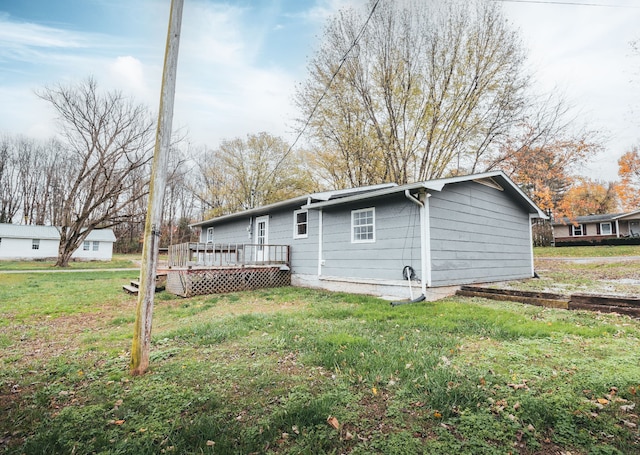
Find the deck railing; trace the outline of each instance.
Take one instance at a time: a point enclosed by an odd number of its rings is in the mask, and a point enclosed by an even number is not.
[[[229,243],[203,243],[191,242],[169,246],[168,264],[170,268],[205,267],[236,267],[248,265],[289,265],[290,257],[290,245],[247,244]]]

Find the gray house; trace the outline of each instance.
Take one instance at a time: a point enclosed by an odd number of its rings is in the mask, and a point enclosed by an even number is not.
[[[501,171],[442,179],[403,185],[389,184],[312,194],[192,224],[201,228],[201,242],[217,245],[257,244],[254,254],[259,262],[268,250],[260,245],[287,245],[292,285],[370,294],[396,299],[424,297],[431,300],[453,293],[459,285],[527,278],[534,276],[531,231],[531,218],[546,218],[545,214]]]

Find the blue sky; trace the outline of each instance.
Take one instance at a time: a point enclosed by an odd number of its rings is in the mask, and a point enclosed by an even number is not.
[[[217,146],[221,140],[266,131],[292,141],[292,120],[297,113],[291,102],[297,84],[305,80],[307,60],[313,55],[327,18],[346,4],[365,5],[366,0],[185,0],[178,72],[174,126],[186,128],[194,145]],[[0,132],[46,138],[55,132],[54,113],[33,91],[57,83],[73,83],[93,74],[102,88],[118,89],[157,109],[170,0],[0,0]],[[503,2],[505,13],[514,26],[520,29],[525,46],[529,49],[529,63],[541,91],[561,91],[574,106],[579,120],[589,128],[601,130],[607,136],[606,151],[584,171],[587,176],[612,180],[616,178],[616,159],[632,145],[640,143],[640,57],[632,54],[629,40],[640,38],[640,4],[637,0],[586,0],[573,2],[598,4],[602,6],[551,4],[547,1],[525,2],[511,0]]]

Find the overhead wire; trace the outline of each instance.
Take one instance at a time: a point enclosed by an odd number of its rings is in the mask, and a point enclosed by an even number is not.
[[[328,92],[334,80],[337,76],[354,47],[357,45],[373,15],[380,1],[381,0],[376,0],[372,7],[366,20],[363,24],[359,32],[354,39],[350,46],[343,55],[337,68],[332,75],[325,87],[323,92],[314,105],[303,126],[290,146],[281,159],[270,174],[267,179],[273,174],[282,162],[291,152],[299,140],[311,121],[320,104]]]

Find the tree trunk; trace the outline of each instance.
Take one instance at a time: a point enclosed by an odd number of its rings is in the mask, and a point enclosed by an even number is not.
[[[54,267],[68,267],[71,257],[74,251],[69,249],[66,244],[62,244],[62,241],[59,246],[58,257]]]

